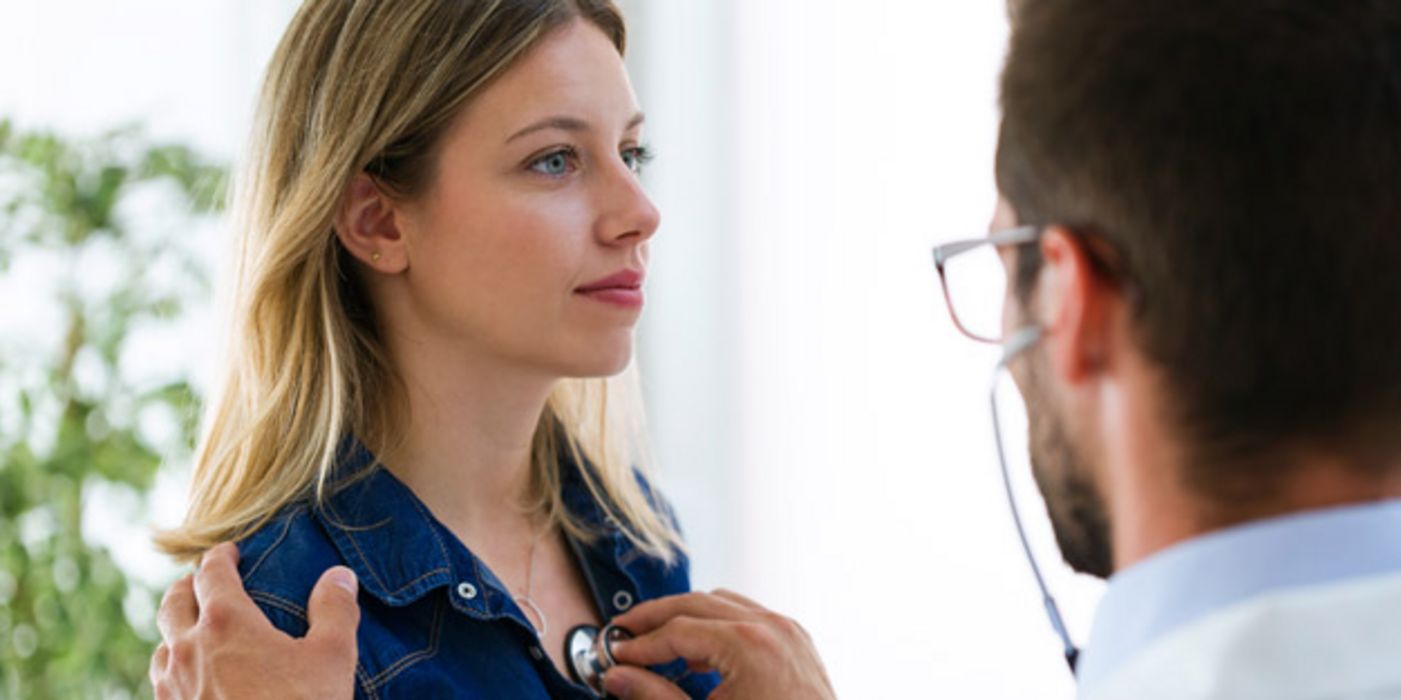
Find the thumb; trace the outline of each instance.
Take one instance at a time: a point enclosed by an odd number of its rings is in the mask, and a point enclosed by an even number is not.
[[[358,583],[354,573],[348,567],[338,566],[327,570],[318,581],[311,594],[308,606],[309,629],[306,638],[354,657],[356,650],[356,636],[360,615],[357,599]]]
[[[640,667],[618,665],[609,669],[604,676],[604,687],[609,694],[622,700],[687,700],[688,696],[674,684],[661,676]]]

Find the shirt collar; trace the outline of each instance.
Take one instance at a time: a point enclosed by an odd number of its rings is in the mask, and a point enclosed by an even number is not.
[[[1113,576],[1098,609],[1091,635],[1077,678],[1083,693],[1089,693],[1128,660],[1165,634],[1225,607],[1272,592],[1401,571],[1401,502],[1396,500],[1300,513],[1236,526],[1177,544]]]
[[[344,447],[327,498],[314,510],[347,564],[356,574],[363,590],[388,605],[401,606],[413,602],[431,590],[461,580],[479,586],[479,570],[457,571],[449,554],[448,544],[433,526],[434,521],[424,505],[405,485],[377,463],[377,459],[359,440],[349,439]]]
[[[642,554],[624,534],[617,518],[596,499],[586,483],[583,472],[591,466],[580,466],[565,449],[562,458],[566,463],[561,484],[563,504],[571,513],[596,533],[593,541],[586,543],[573,543],[598,608],[608,617],[625,612],[634,600],[638,599],[641,586],[627,568]],[[642,487],[647,490],[648,486],[643,482]]]
[[[431,591],[449,585],[475,594],[452,596],[453,605],[478,618],[494,617],[513,607],[502,583],[430,513],[420,499],[404,484],[380,464],[371,451],[357,439],[350,438],[344,443],[327,499],[314,511],[347,565],[356,573],[363,591],[390,606],[403,606],[414,602]],[[585,524],[600,533],[593,543],[575,543],[590,584],[599,598],[600,609],[615,613],[611,591],[627,590],[635,598],[639,586],[625,568],[635,549],[585,485],[580,466],[563,450],[561,488],[565,505]]]

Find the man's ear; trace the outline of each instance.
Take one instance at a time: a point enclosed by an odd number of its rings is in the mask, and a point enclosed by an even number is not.
[[[1112,322],[1117,308],[1124,303],[1120,290],[1101,275],[1083,241],[1064,227],[1050,226],[1043,233],[1040,244],[1044,264],[1039,277],[1036,299],[1037,316],[1051,338],[1047,351],[1053,371],[1069,384],[1085,381],[1108,365],[1114,345]]]
[[[400,272],[407,268],[408,263],[399,210],[395,202],[381,191],[375,180],[365,173],[358,173],[347,188],[335,221],[335,232],[344,248],[365,265],[377,271],[389,274]]]

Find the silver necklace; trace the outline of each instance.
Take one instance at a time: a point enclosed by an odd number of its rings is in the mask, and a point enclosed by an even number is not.
[[[539,624],[535,626],[535,621],[530,619],[528,614],[526,619],[535,627],[540,638],[544,638],[548,633],[548,621],[543,609],[533,600],[533,574],[535,555],[538,543],[544,536],[544,532],[532,538],[528,558],[526,581],[524,595],[514,595],[512,599],[524,611],[533,612]]]

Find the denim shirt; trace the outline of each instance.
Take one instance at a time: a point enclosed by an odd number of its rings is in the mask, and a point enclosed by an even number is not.
[[[240,572],[249,594],[276,627],[294,636],[304,636],[308,628],[306,609],[312,587],[326,569],[335,565],[348,565],[359,577],[361,618],[357,634],[356,698],[591,698],[593,693],[562,675],[539,644],[537,633],[500,580],[431,514],[410,489],[383,468],[377,467],[331,494],[320,507],[305,501],[295,504],[240,543]],[[688,562],[682,557],[671,568],[635,549],[590,495],[573,460],[564,461],[563,498],[569,510],[605,533],[592,544],[568,540],[601,619],[609,620],[638,602],[689,590]],[[720,681],[715,674],[686,674],[684,661],[653,669],[679,679],[678,684],[691,698],[705,698]],[[365,474],[375,457],[358,441],[349,441],[336,475]]]

